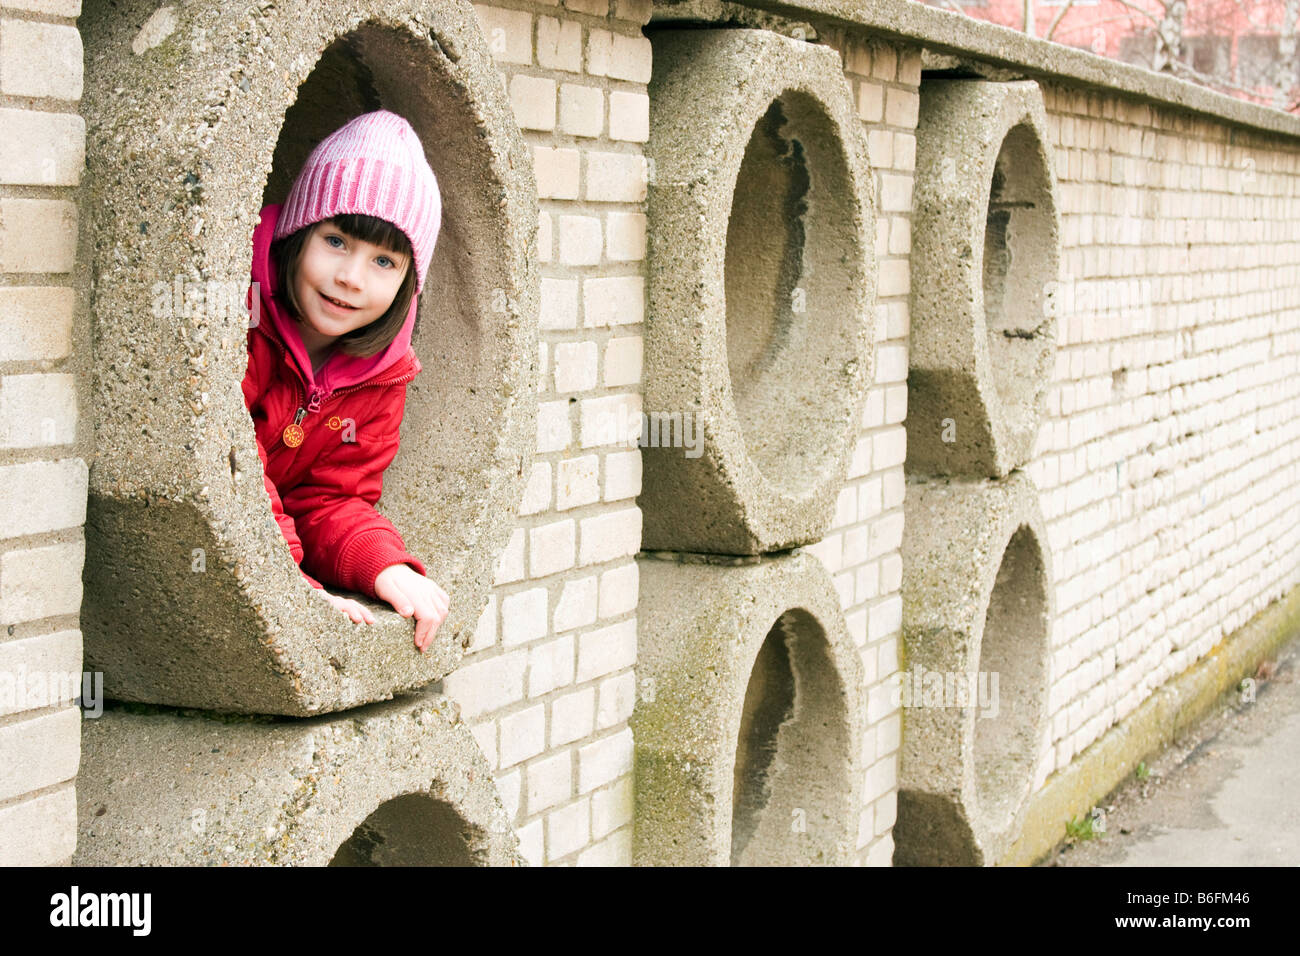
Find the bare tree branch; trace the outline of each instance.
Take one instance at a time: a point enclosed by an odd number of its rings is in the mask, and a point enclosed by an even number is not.
[[[1045,40],[1051,40],[1054,33],[1063,18],[1073,5],[1074,0],[1067,0],[1067,1],[1052,21],[1044,37]]]

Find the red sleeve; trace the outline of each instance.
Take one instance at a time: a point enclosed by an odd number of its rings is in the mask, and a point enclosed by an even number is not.
[[[376,599],[375,579],[387,566],[405,563],[422,575],[427,573],[421,561],[407,551],[398,530],[373,508],[381,496],[383,474],[399,450],[399,432],[405,401],[405,386],[401,386],[401,395],[384,397],[387,406],[371,421],[356,424],[354,437],[349,429],[339,430],[339,441],[332,451],[318,457],[302,480],[283,498],[284,510],[292,517],[304,551],[304,568],[324,581]]]

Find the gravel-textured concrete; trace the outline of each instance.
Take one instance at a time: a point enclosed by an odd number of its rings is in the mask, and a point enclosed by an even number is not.
[[[77,784],[79,831],[76,865],[521,865],[517,844],[488,765],[452,700],[437,694],[419,692],[342,714],[303,719],[224,717],[134,705],[114,707],[83,723],[83,758]]]
[[[874,201],[864,136],[838,54],[832,50],[757,30],[686,30],[655,33],[649,154],[655,163],[648,196],[648,310],[645,334],[645,409],[655,437],[643,450],[644,543],[647,548],[731,554],[763,553],[813,542],[823,537],[847,469],[874,354]],[[703,441],[702,454],[665,435],[658,415],[689,424]]]
[[[982,864],[995,862],[1016,834],[1041,748],[1047,743],[1046,703],[1050,672],[1050,626],[1055,613],[1051,555],[1034,485],[1022,472],[998,481],[934,479],[907,484],[903,549],[903,627],[906,666],[899,689],[904,711],[903,749],[900,759],[898,819],[894,831],[896,864]],[[976,674],[976,695],[955,696],[947,687],[950,674],[955,682]]]
[[[86,41],[87,172],[82,219],[96,286],[91,301],[95,373],[79,403],[94,416],[96,450],[91,468],[83,617],[87,666],[104,671],[108,696],[219,710],[301,715],[349,707],[432,681],[454,668],[487,600],[496,561],[510,533],[536,440],[537,191],[530,159],[476,16],[468,3],[180,3],[158,10],[152,1],[88,7],[79,24]],[[409,388],[400,454],[386,472],[382,509],[451,597],[450,615],[423,656],[412,645],[412,622],[376,604],[377,625],[357,627],[314,595],[294,566],[272,515],[240,386],[246,367],[246,317],[210,300],[190,315],[173,308],[157,288],[215,283],[240,304],[248,282],[253,228],[263,203],[280,201],[312,144],[357,113],[382,106],[406,116],[420,134],[443,193],[442,229],[425,288],[414,345],[425,368]]]
[[[638,701],[632,720],[636,749],[636,825],[634,858],[639,865],[795,865],[848,863],[856,848],[857,812],[862,781],[861,738],[866,716],[860,655],[846,632],[837,594],[823,565],[811,554],[714,563],[698,556],[664,555],[639,561],[643,599],[638,620]]]
[[[979,80],[931,80],[922,84],[912,229],[912,279],[907,468],[910,473],[1000,477],[1030,461],[1045,402],[1056,340],[1056,311],[1051,295],[1059,273],[1059,217],[1053,161],[1041,93],[1033,82],[998,83]]]

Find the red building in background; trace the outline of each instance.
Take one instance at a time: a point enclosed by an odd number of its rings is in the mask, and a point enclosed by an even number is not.
[[[929,5],[948,9],[1108,57],[1176,75],[1244,99],[1296,112],[1300,104],[1300,61],[1297,57],[1296,28],[1299,0],[1045,0],[923,0]]]

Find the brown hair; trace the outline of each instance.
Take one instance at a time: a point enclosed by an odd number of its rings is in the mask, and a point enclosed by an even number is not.
[[[416,293],[416,271],[414,267],[412,246],[406,234],[386,219],[362,214],[342,214],[305,227],[272,243],[270,252],[278,265],[278,285],[295,321],[302,323],[302,308],[295,295],[293,280],[308,241],[317,227],[330,223],[350,237],[373,244],[406,257],[406,273],[389,309],[380,317],[367,325],[344,334],[337,340],[337,347],[348,355],[367,357],[383,351],[395,338],[402,327]]]

